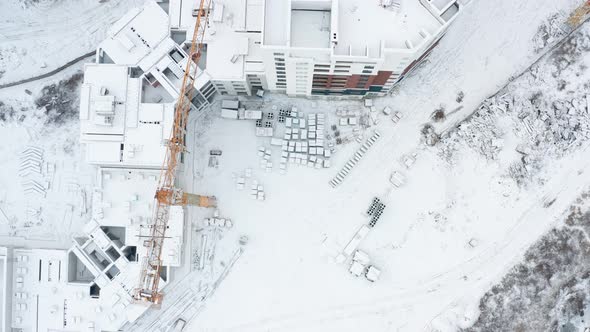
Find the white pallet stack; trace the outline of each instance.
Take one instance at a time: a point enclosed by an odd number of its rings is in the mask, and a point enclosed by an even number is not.
[[[364,156],[366,153],[381,136],[379,132],[375,131],[373,135],[363,144],[359,150],[357,150],[353,156],[344,166],[337,174],[333,179],[328,182],[334,188],[340,185],[352,170]]]

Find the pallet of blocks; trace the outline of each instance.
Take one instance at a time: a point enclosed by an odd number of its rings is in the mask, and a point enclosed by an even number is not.
[[[381,136],[379,132],[375,131],[373,135],[363,144],[360,149],[355,152],[353,156],[336,175],[329,183],[334,188],[341,184],[348,175],[357,164],[363,158],[366,153]]]

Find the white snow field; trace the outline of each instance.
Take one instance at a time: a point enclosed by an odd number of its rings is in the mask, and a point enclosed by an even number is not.
[[[477,320],[479,298],[515,264],[528,247],[558,221],[569,205],[590,183],[587,175],[590,152],[583,144],[562,157],[551,154],[540,160],[540,169],[527,186],[519,186],[506,170],[518,157],[513,147],[522,141],[510,121],[498,122],[505,140],[500,157],[490,160],[456,136],[441,146],[427,149],[421,141],[421,128],[441,104],[447,111],[447,120],[433,125],[440,132],[450,129],[479,107],[480,103],[541,56],[535,41],[539,27],[556,13],[565,19],[581,0],[501,0],[495,1],[473,0],[423,65],[407,78],[392,97],[374,100],[378,111],[387,106],[405,115],[398,125],[382,114],[377,125],[363,133],[366,140],[376,128],[382,136],[338,188],[332,188],[328,183],[360,146],[354,141],[338,149],[328,170],[290,165],[285,175],[278,172],[279,147],[273,147],[274,167],[270,174],[259,167],[258,146],[270,147],[268,139],[256,138],[252,122],[220,119],[218,102],[206,116],[191,115],[188,152],[181,179],[187,192],[217,195],[221,213],[235,222],[227,238],[249,237],[245,251],[186,331],[455,331]],[[84,163],[78,142],[79,124],[75,117],[63,123],[46,125],[47,117],[32,104],[44,86],[72,76],[81,66],[77,65],[47,80],[0,90],[0,101],[27,115],[25,121],[0,121],[0,217],[0,245],[68,248],[71,235],[77,233],[89,217],[82,195],[95,185],[95,170]],[[0,85],[43,73],[93,49],[110,23],[140,1],[108,1],[101,4],[93,0],[40,1],[37,5],[25,1],[9,0],[0,2]],[[387,206],[381,219],[359,246],[383,272],[375,284],[349,274],[347,264],[334,260],[368,218],[364,214],[374,196],[380,198]],[[336,109],[362,110],[360,101],[313,101],[270,95],[265,97],[263,108],[296,106],[305,113],[325,113],[329,123],[337,122]],[[55,172],[26,175],[48,185],[45,198],[26,195],[22,177],[21,153],[31,147],[43,151],[44,164],[55,164]],[[518,80],[517,94],[526,95],[537,87],[548,93],[554,82],[549,79],[546,83]],[[255,178],[264,187],[266,201],[252,200],[249,188]],[[40,211],[29,206],[42,207],[44,224],[25,225],[28,214]],[[190,208],[189,223],[197,225],[212,212]],[[395,189],[389,181],[392,170],[404,173],[406,184]],[[253,171],[244,190],[237,189],[234,177],[244,174],[249,167]],[[222,149],[218,168],[208,167],[209,149]],[[569,71],[562,77],[576,86],[588,80],[586,71],[578,77]],[[402,156],[417,153],[417,162],[408,170],[401,162]],[[184,259],[189,265],[194,248],[188,239]],[[445,148],[456,143],[451,161],[442,157]],[[461,104],[455,101],[459,92],[465,93]],[[501,118],[496,114],[488,125]]]
[[[63,123],[53,123],[43,109],[36,109],[33,99],[24,92],[22,86],[0,90],[0,99],[5,105],[0,106],[5,121],[0,122],[0,167],[0,209],[4,218],[0,224],[0,242],[4,245],[51,248],[68,248],[71,244],[71,236],[81,231],[84,224],[90,217],[90,209],[91,195],[97,171],[85,162],[78,143],[79,125],[77,120],[72,121],[72,115]],[[56,77],[28,84],[27,88],[34,95],[39,94],[44,86],[58,83],[62,79],[68,78],[81,70],[79,66],[68,69]],[[77,101],[77,90],[75,95],[70,93],[66,98]]]
[[[45,73],[57,68],[78,57],[95,50],[97,44],[105,38],[107,29],[131,8],[141,6],[144,0],[111,0],[107,1],[89,0],[2,0],[0,4],[0,85],[17,81]]]

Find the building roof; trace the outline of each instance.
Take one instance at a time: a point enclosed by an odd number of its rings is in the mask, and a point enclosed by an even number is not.
[[[418,0],[394,0],[400,5],[384,8],[379,1],[350,0],[265,0],[264,9],[264,45],[284,47],[307,48],[313,49],[332,48],[332,41],[337,41],[334,46],[334,54],[341,55],[365,56],[382,57],[381,48],[400,49],[407,49],[418,44],[429,35],[434,35],[443,25],[436,15],[438,8],[430,5],[425,6]],[[443,8],[455,0],[437,0],[437,6]]]
[[[134,318],[145,311],[147,307],[140,305],[132,304],[127,293],[117,281],[101,289],[99,298],[91,298],[88,285],[67,283],[69,265],[68,254],[66,250],[26,249],[14,249],[14,256],[16,260],[13,266],[13,279],[12,304],[13,310],[11,326],[15,328],[21,328],[26,331],[40,331],[38,332],[85,330],[119,330],[130,318]],[[123,278],[125,274],[133,272],[133,268],[124,269],[118,278]]]
[[[207,47],[205,55],[205,69],[215,80],[220,79],[244,79],[244,72],[255,71],[262,71],[258,65],[262,62],[262,56],[260,48],[263,16],[263,0],[235,0],[231,1],[213,1],[212,10],[209,16],[209,24],[206,31],[205,40]],[[170,26],[186,31],[186,40],[191,41],[196,18],[191,15],[195,4],[177,0],[170,0]]]
[[[114,24],[108,31],[108,37],[99,45],[115,63],[123,65],[137,65],[143,59],[159,47],[169,36],[168,21],[168,17],[166,13],[158,4],[153,1],[147,1],[144,7],[131,10]]]
[[[396,1],[401,4],[398,10],[383,8],[377,1],[355,0],[339,0],[338,11],[338,44],[334,52],[338,54],[347,54],[350,47],[352,55],[365,55],[367,47],[370,57],[380,57],[381,42],[385,48],[402,49],[419,44],[425,37],[420,33],[434,34],[442,25],[432,13],[417,0]]]
[[[291,14],[291,47],[318,48],[329,48],[331,44],[330,40],[331,12],[329,11],[293,10]],[[304,29],[300,27],[306,27]]]
[[[264,45],[283,46],[290,46],[289,37],[290,39],[290,23],[291,19],[290,10],[291,12],[290,0],[264,0],[264,20],[263,43]]]
[[[260,47],[262,26],[262,17],[263,5],[262,0],[237,0],[235,1],[215,2],[212,14],[210,33],[206,39],[207,45],[207,56],[206,71],[215,79],[242,79],[246,71],[257,71],[255,64],[262,62]]]
[[[142,257],[145,253],[139,233],[141,223],[146,224],[151,217],[151,207],[159,173],[155,170],[123,169],[99,169],[100,189],[93,196],[93,220],[84,226],[85,235],[76,238],[70,250],[15,249],[11,283],[12,313],[10,326],[28,331],[37,330],[41,332],[60,331],[116,331],[129,322],[134,322],[149,306],[134,303],[132,295],[138,281],[141,267],[139,259],[127,259],[127,248],[136,247],[137,256]],[[162,255],[165,266],[180,266],[183,241],[184,217],[182,207],[171,207],[170,219]],[[0,281],[4,280],[6,269],[5,251],[0,250]],[[167,281],[161,281],[160,286],[165,286]],[[93,286],[100,291],[90,291]],[[0,297],[6,288],[1,288]]]
[[[109,37],[99,45],[99,52],[104,52],[113,63],[133,67],[139,67],[143,72],[140,78],[145,78],[150,84],[149,88],[162,88],[174,99],[178,98],[188,59],[188,55],[170,36],[169,24],[174,25],[173,21],[163,9],[153,1],[148,1],[142,9],[135,9],[117,21],[109,31]],[[173,13],[175,8],[182,11],[177,13],[176,19],[180,21],[180,17],[187,20],[191,19],[194,25],[194,19],[192,15],[192,1],[170,3],[170,9]],[[203,87],[203,79],[199,79],[203,74],[202,70],[197,72],[196,86],[198,90]]]
[[[86,144],[86,160],[92,164],[155,167],[161,167],[166,151],[164,141],[169,138],[173,124],[174,108],[172,103],[142,103],[141,87],[142,79],[129,77],[128,66],[108,64],[86,64],[80,104],[81,141]]]
[[[95,196],[93,216],[101,226],[122,227],[126,228],[124,242],[125,246],[137,246],[138,253],[141,257],[146,252],[140,252],[144,247],[140,235],[146,232],[148,222],[152,219],[154,199],[160,173],[160,170],[102,168],[99,172],[101,185],[100,192]],[[163,265],[175,267],[180,265],[184,226],[184,217],[183,208],[179,206],[171,207],[166,237],[162,253]]]

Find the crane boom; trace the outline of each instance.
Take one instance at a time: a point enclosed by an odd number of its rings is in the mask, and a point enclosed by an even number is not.
[[[211,0],[197,0],[198,9],[191,46],[185,69],[179,96],[175,107],[174,120],[171,136],[167,143],[167,151],[160,175],[154,208],[153,222],[150,226],[149,235],[143,243],[147,250],[142,262],[139,285],[135,293],[135,300],[156,304],[161,304],[163,295],[158,289],[162,264],[161,257],[171,206],[180,204],[172,198],[172,194],[180,191],[175,186],[176,172],[181,153],[185,151],[185,136],[188,117],[195,89],[194,85],[198,69],[198,63],[201,56],[211,3]],[[215,199],[198,196],[198,201],[208,207],[213,206]],[[191,197],[184,193],[183,197]],[[179,202],[183,202],[182,198]]]

